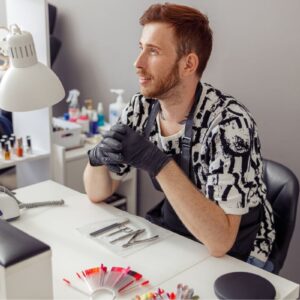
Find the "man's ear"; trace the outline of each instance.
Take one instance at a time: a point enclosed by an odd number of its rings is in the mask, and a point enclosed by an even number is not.
[[[198,56],[194,53],[190,53],[183,58],[183,66],[182,73],[184,76],[188,76],[193,74],[196,73],[197,68],[199,64],[199,60]]]

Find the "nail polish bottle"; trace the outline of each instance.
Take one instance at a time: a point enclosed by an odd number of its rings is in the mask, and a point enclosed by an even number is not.
[[[16,155],[19,157],[23,157],[23,143],[22,138],[23,137],[19,138],[18,137],[17,142]]]
[[[15,153],[15,138],[14,137],[10,137],[9,140],[11,152],[12,154]]]
[[[1,139],[4,139],[6,141],[8,138],[8,136],[6,135],[2,135]]]
[[[10,138],[13,138],[16,142],[16,137],[14,133],[13,132],[10,136]]]
[[[32,154],[32,151],[31,140],[30,136],[26,136],[26,140],[27,146],[26,152],[29,154]]]
[[[6,143],[5,139],[1,139],[0,141],[1,145],[1,153],[4,158],[5,146],[5,141]]]
[[[11,159],[11,155],[9,147],[9,142],[6,142],[5,145],[4,158],[5,160],[9,160]]]

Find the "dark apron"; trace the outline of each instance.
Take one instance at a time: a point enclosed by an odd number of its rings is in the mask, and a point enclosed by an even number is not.
[[[232,248],[228,254],[246,261],[253,247],[254,240],[259,229],[260,221],[262,217],[262,213],[261,204],[256,207],[251,209],[248,213],[242,216],[241,222],[236,241]],[[179,218],[167,198],[165,196],[162,201],[150,210],[146,215],[146,219],[155,224],[191,239],[199,242],[186,227]],[[194,103],[188,116],[185,127],[184,135],[181,142],[181,153],[172,156],[173,159],[195,185],[195,182],[191,158],[191,153],[193,133],[193,124],[194,114],[202,92],[202,87],[200,83],[197,86],[194,99]],[[155,124],[156,117],[160,109],[160,105],[158,100],[153,100],[152,107],[144,133],[144,135],[148,140],[152,129]],[[158,191],[162,191],[160,186],[155,177],[150,176],[154,186]]]

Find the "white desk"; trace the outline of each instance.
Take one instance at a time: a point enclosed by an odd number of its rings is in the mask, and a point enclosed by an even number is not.
[[[68,275],[86,268],[95,266],[102,262],[109,267],[116,266],[130,267],[141,274],[151,282],[150,290],[155,290],[159,287],[172,291],[176,291],[176,285],[181,282],[190,285],[202,299],[216,298],[213,289],[213,282],[219,276],[227,272],[240,270],[257,273],[265,277],[272,282],[277,291],[277,298],[283,298],[296,299],[299,293],[299,285],[280,277],[254,267],[230,257],[226,257],[217,259],[210,256],[204,246],[173,233],[165,239],[152,244],[126,257],[120,257],[107,250],[99,244],[85,237],[75,229],[100,220],[112,218],[117,214],[128,214],[105,204],[92,204],[85,195],[72,190],[52,181],[46,181],[41,183],[16,190],[18,199],[25,202],[53,200],[63,198],[66,202],[65,207],[44,207],[25,211],[19,220],[12,222],[13,225],[51,246],[52,252],[54,295],[55,299],[84,299],[83,295],[74,291],[63,284],[62,279]],[[131,299],[133,295],[128,294],[117,299]]]

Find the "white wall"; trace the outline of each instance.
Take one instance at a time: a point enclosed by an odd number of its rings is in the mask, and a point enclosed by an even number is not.
[[[0,26],[6,26],[6,22],[5,7],[5,0],[0,0]]]
[[[214,34],[214,47],[210,63],[203,79],[231,94],[245,103],[255,117],[259,127],[264,156],[281,162],[291,168],[300,179],[300,162],[299,158],[300,148],[299,128],[300,118],[300,33],[300,19],[298,15],[300,8],[300,0],[229,0],[225,1],[219,0],[174,1],[193,6],[208,14]],[[127,100],[138,90],[137,80],[132,64],[138,52],[138,42],[141,29],[138,23],[138,19],[142,13],[150,4],[163,1],[137,0],[98,0],[51,0],[58,8],[58,16],[56,34],[63,42],[62,50],[54,67],[65,84],[66,89],[79,88],[82,98],[92,97],[96,101],[103,101],[107,113],[108,104],[115,99],[109,92],[110,88],[125,88]],[[282,275],[299,282],[300,274],[299,261],[300,245],[298,236],[300,232],[300,220],[298,220],[296,231]],[[142,174],[139,180],[139,197],[142,204],[139,209],[142,214],[153,205],[153,195],[149,180]],[[55,108],[56,113],[61,113],[65,106],[61,104]]]

